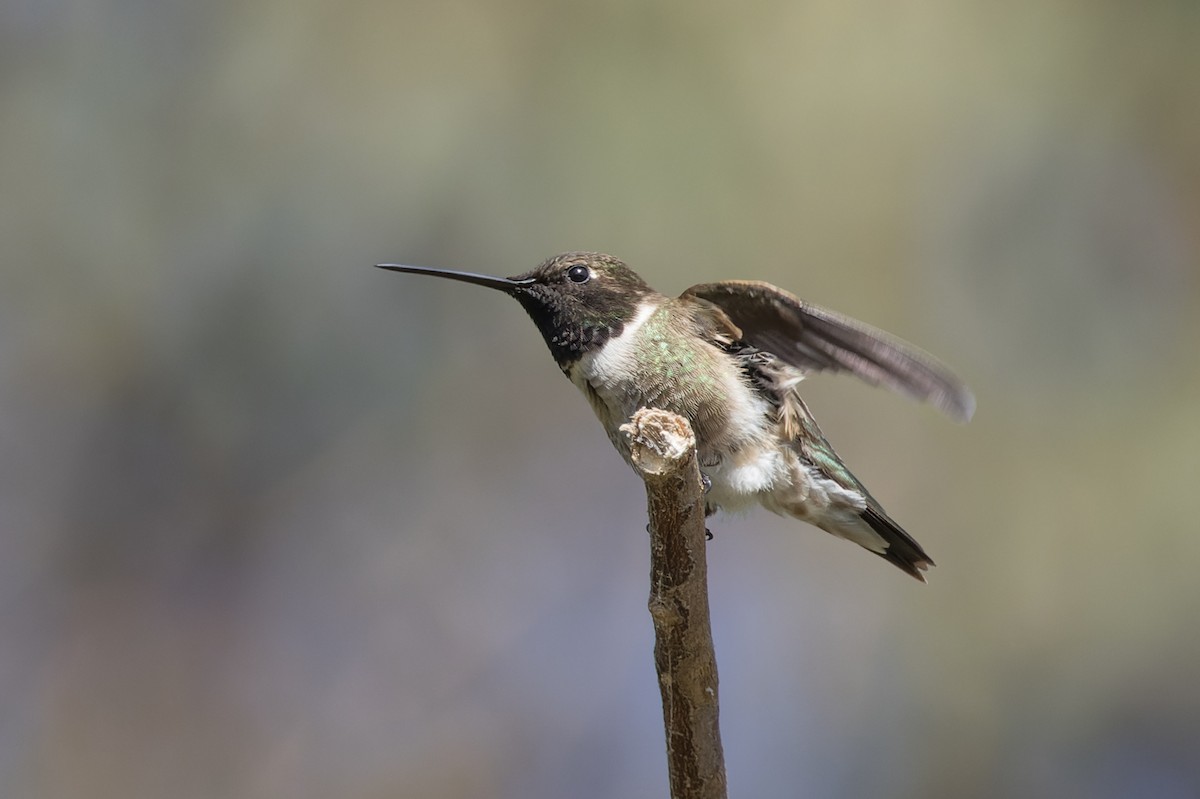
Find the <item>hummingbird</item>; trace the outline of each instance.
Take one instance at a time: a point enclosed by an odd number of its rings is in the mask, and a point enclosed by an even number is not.
[[[736,280],[698,284],[673,299],[656,291],[619,258],[596,252],[568,252],[551,257],[530,271],[510,278],[399,264],[376,264],[380,269],[441,277],[500,290],[516,299],[534,321],[559,368],[585,396],[619,454],[630,463],[630,445],[620,429],[640,407],[660,408],[688,418],[696,436],[698,461],[705,481],[705,513],[742,510],[757,504],[777,514],[801,520],[871,551],[924,583],[924,571],[935,564],[916,540],[896,523],[843,462],[823,434],[797,388],[810,372],[844,372],[932,405],[959,422],[971,418],[976,400],[964,383],[932,355],[877,328],[803,300],[767,282]]]

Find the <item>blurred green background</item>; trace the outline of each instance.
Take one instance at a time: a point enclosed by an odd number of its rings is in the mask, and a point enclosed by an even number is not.
[[[643,492],[515,302],[489,291],[371,269],[382,259],[515,275],[557,251],[592,248],[618,254],[665,293],[717,278],[760,278],[903,335],[947,359],[976,390],[980,409],[968,427],[846,378],[813,378],[805,395],[840,454],[940,564],[924,587],[854,546],[767,513],[714,521],[709,556],[729,779],[734,797],[1194,797],[1200,794],[1200,544],[1196,505],[1200,461],[1200,5],[1188,2],[600,2],[174,2],[14,0],[0,11],[0,796],[73,797],[665,797],[668,785],[652,652]]]

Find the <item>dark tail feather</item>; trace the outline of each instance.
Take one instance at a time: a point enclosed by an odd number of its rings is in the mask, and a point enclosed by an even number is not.
[[[868,502],[868,506],[860,515],[888,544],[887,551],[877,554],[920,581],[926,582],[923,571],[935,564],[918,543],[897,524],[880,508]]]

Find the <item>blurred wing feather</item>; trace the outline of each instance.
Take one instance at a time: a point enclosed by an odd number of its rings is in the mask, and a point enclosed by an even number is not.
[[[917,347],[872,326],[805,301],[768,283],[753,281],[726,281],[692,286],[682,296],[698,297],[719,306],[742,332],[742,339],[752,346],[770,352],[796,367],[806,371],[848,372],[873,385],[882,386],[933,405],[957,421],[968,421],[973,414],[975,401],[969,389],[938,359]]]

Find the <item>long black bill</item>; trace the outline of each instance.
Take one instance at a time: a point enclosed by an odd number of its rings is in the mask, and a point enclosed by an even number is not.
[[[474,284],[501,290],[511,294],[516,288],[535,282],[531,279],[517,280],[474,273],[427,267],[412,266],[397,264],[376,264],[377,268],[404,273],[431,275]]]

